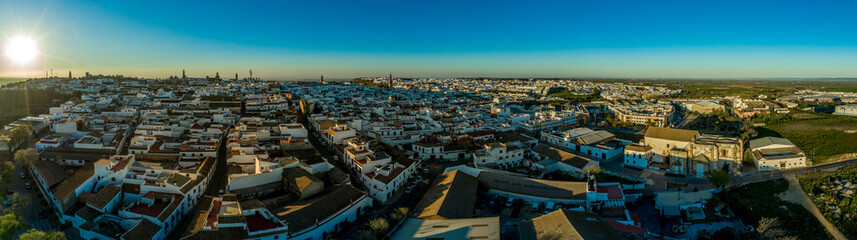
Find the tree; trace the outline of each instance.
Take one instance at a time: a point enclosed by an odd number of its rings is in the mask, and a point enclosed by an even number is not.
[[[707,179],[716,187],[722,187],[726,185],[729,181],[731,176],[729,172],[725,171],[722,169],[717,169],[713,171],[707,176]]]
[[[16,146],[27,139],[33,131],[33,127],[32,126],[27,124],[23,124],[16,127],[11,130],[9,134],[11,145],[16,145]],[[11,150],[11,146],[10,147],[10,152]]]
[[[602,169],[598,166],[591,166],[585,169],[588,176],[589,175],[596,175],[602,172]]]
[[[4,240],[8,239],[12,239],[15,233],[21,230],[25,227],[24,220],[22,217],[12,214],[6,214],[0,218],[0,239]]]
[[[35,149],[31,148],[27,148],[29,149],[20,150],[15,153],[15,157],[14,158],[16,162],[23,166],[30,166],[34,164],[35,164],[39,157],[39,156]]]
[[[65,233],[57,231],[46,232],[40,231],[36,229],[30,229],[19,237],[20,240],[67,240]]]
[[[395,208],[391,214],[391,216],[395,221],[399,221],[407,216],[410,212],[410,210],[406,207],[397,207],[399,208]]]
[[[764,217],[759,220],[758,226],[756,230],[763,239],[775,239],[780,236],[785,234],[785,231],[779,227],[779,222],[778,218],[772,218]]]
[[[369,226],[373,233],[377,236],[379,236],[383,234],[388,230],[390,226],[388,222],[385,218],[381,217],[373,219],[369,222]]]
[[[11,181],[11,180],[14,176],[13,175],[15,168],[14,164],[10,162],[5,162],[1,164],[0,165],[0,182],[7,183]]]

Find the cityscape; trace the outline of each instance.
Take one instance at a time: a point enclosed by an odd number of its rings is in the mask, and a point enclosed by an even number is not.
[[[18,14],[0,15],[0,34],[3,52],[0,73],[0,239],[102,240],[175,239],[321,240],[326,239],[540,239],[700,239],[857,239],[857,76],[856,33],[839,33],[841,25],[854,27],[853,4],[832,3],[821,7],[792,2],[776,7],[753,3],[723,3],[738,10],[698,3],[628,3],[615,9],[596,3],[439,3],[262,3],[254,7],[216,1],[207,6],[183,2],[164,12],[154,3],[67,1],[68,2],[14,1],[0,3],[0,12],[39,13],[43,17],[30,21]],[[571,17],[548,16],[570,7],[638,16],[647,10],[665,14],[670,7],[697,13],[675,13],[691,23],[665,16],[634,23],[608,16],[599,23],[587,21],[593,12]],[[792,38],[782,27],[794,21],[782,14],[800,13],[818,17],[792,30],[827,32],[839,40]],[[538,40],[527,37],[491,38],[503,32],[565,37],[566,41]],[[410,12],[396,15],[401,22],[364,12],[375,8]],[[708,34],[746,32],[742,43]],[[563,27],[573,27],[599,41],[567,36]],[[640,36],[635,40],[615,40],[615,27]],[[330,40],[332,34],[319,28],[351,33],[354,39]],[[319,9],[332,11],[325,19],[305,20]],[[746,9],[769,10],[764,16],[750,16]],[[665,40],[659,34],[683,34],[690,37]],[[70,19],[59,8],[83,14]],[[697,23],[710,30],[678,28]],[[676,29],[662,29],[655,22],[671,23]],[[229,37],[210,29],[237,31]],[[68,27],[40,31],[49,24]],[[512,10],[524,16],[502,16]]]

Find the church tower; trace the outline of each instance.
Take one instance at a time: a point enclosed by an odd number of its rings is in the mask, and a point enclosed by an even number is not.
[[[320,79],[320,83],[324,84],[323,74],[322,76],[321,74]]]
[[[187,79],[186,74],[184,68],[182,71],[182,79]]]
[[[388,79],[389,84],[388,82],[388,87],[391,88],[393,88],[393,78],[391,72]]]

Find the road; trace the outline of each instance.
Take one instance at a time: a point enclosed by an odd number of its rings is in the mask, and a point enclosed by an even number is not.
[[[825,171],[826,172],[832,172],[844,167],[857,165],[857,159],[852,159],[843,161],[842,161],[811,166],[810,167],[796,168],[781,170],[770,171],[749,173],[737,176],[731,178],[728,187],[737,187],[746,184],[760,182],[787,177],[796,176],[812,173]]]
[[[643,178],[647,179],[647,186],[644,195],[652,194],[655,192],[667,190],[667,182],[683,184],[688,184],[681,189],[697,189],[699,190],[712,189],[713,187],[707,179],[693,176],[683,176],[667,175],[663,170],[641,169],[630,168],[622,166],[623,155],[618,156],[607,160],[600,160],[599,165],[601,169],[633,177]],[[786,177],[806,174],[823,171],[834,171],[844,167],[857,165],[857,159],[836,162],[817,165],[808,167],[760,172],[745,173],[732,177],[726,187],[734,187],[746,184],[766,181]],[[557,146],[546,142],[538,141],[542,144],[553,146],[577,155],[586,156],[585,154],[568,148]]]
[[[217,151],[217,156],[214,171],[209,174],[211,174],[211,180],[204,193],[202,196],[220,196],[220,190],[224,190],[227,183],[227,176],[226,168],[227,170],[226,155],[226,138],[225,134],[228,133],[231,128],[230,126],[224,133],[224,137],[220,141]],[[198,202],[192,210],[180,218],[180,220],[176,226],[168,235],[166,239],[179,239],[185,231],[193,218],[193,214],[197,212]]]
[[[15,191],[25,202],[18,211],[18,214],[23,217],[26,222],[30,226],[19,232],[19,234],[31,228],[46,232],[58,230],[64,231],[68,239],[78,239],[79,234],[76,233],[74,228],[59,229],[59,223],[51,220],[52,210],[47,206],[42,206],[38,196],[39,193],[36,185],[32,180],[32,174],[27,169],[15,162],[13,154],[3,159],[7,159],[15,165],[15,170],[10,185]],[[47,133],[36,136],[32,136],[25,140],[25,144],[17,148],[19,149],[26,149],[34,146],[35,140],[44,137]],[[38,210],[44,208],[47,213],[46,217],[39,216]],[[32,189],[26,189],[26,182],[30,182]],[[25,171],[26,178],[23,179],[18,176]]]
[[[345,159],[340,156],[328,145],[321,139],[317,131],[315,131],[311,124],[309,124],[305,119],[302,123],[308,131],[308,138],[312,146],[326,159],[335,166],[345,173],[349,175],[354,187],[361,190],[366,190],[362,184],[357,184],[359,183],[358,178],[355,177],[356,172],[351,167],[347,166],[342,162]],[[339,160],[335,160],[334,156],[338,156]]]
[[[847,240],[847,238],[831,223],[827,220],[809,198],[800,186],[796,177],[797,176],[790,176],[786,177],[789,183],[789,189],[785,191],[783,196],[780,197],[786,201],[793,202],[798,204],[804,207],[809,212],[819,220],[822,224],[831,234],[835,239],[840,240]]]

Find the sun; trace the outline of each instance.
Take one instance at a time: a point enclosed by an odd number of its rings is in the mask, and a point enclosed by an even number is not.
[[[7,40],[5,48],[5,55],[11,60],[15,62],[20,64],[24,64],[32,62],[36,58],[39,53],[38,44],[36,40],[31,37],[22,35],[12,37]]]

